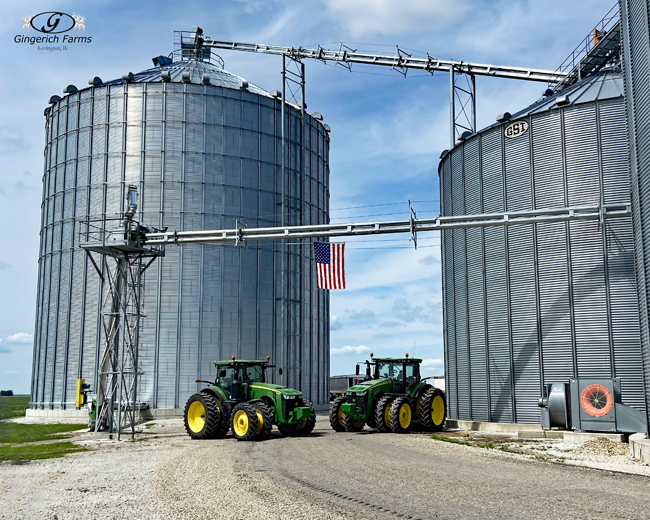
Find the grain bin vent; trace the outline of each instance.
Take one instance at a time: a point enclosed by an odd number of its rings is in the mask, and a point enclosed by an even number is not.
[[[588,431],[635,432],[647,432],[645,413],[621,403],[621,378],[580,378],[570,380],[570,383],[554,383],[545,385],[545,395],[539,399],[542,427],[547,429],[554,427]]]

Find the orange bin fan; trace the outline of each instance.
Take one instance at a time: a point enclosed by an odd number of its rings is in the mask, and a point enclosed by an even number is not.
[[[597,384],[591,384],[584,388],[580,397],[580,402],[582,407],[586,413],[594,417],[601,417],[606,415],[611,411],[613,404],[613,398],[608,389],[601,385]]]

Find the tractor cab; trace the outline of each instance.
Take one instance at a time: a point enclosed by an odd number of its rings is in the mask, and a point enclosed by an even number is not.
[[[270,365],[269,361],[251,360],[233,360],[229,361],[214,361],[218,371],[216,380],[214,384],[222,390],[232,401],[239,401],[244,399],[248,394],[249,386],[254,383],[266,383],[266,369],[275,367],[277,365]],[[281,367],[278,374],[282,374]]]
[[[418,359],[405,357],[405,358],[373,358],[374,370],[374,379],[390,379],[392,383],[392,393],[400,394],[404,393],[408,394],[420,381],[420,364],[422,360]]]

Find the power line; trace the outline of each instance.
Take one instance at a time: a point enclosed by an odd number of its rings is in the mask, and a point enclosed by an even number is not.
[[[400,201],[402,202],[386,203],[378,204],[361,206],[338,208],[330,208],[330,212],[335,211],[354,209],[375,207],[388,206],[395,205],[408,204],[408,201]],[[433,200],[415,201],[411,201],[411,204],[440,202],[439,198]]]

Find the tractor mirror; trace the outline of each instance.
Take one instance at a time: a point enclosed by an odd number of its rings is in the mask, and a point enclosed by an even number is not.
[[[356,366],[356,375],[359,375],[360,373],[360,368],[358,364]]]
[[[223,370],[220,370],[219,375],[221,377],[225,377],[227,375],[227,371],[225,369],[221,369]]]
[[[283,370],[280,366],[279,371],[279,375],[282,375],[283,374]]]

